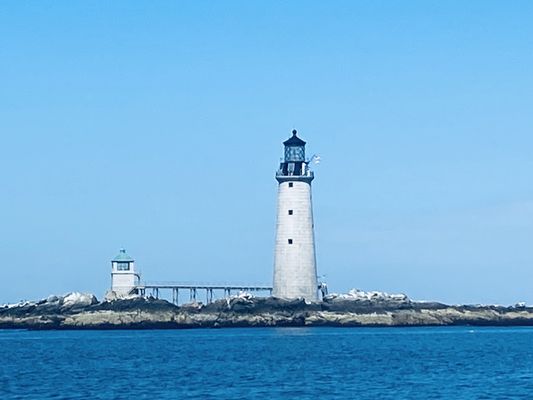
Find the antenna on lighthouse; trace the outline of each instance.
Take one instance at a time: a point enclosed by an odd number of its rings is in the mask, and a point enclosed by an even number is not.
[[[320,164],[321,160],[321,157],[319,155],[315,154],[314,154],[309,161],[309,163],[316,165]]]

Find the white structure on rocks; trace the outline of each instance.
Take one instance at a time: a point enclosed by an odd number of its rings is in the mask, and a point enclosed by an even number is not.
[[[356,289],[352,289],[346,294],[339,294],[333,293],[324,297],[329,300],[335,300],[366,301],[378,302],[399,303],[410,303],[411,301],[408,296],[402,293],[398,294],[390,294],[385,292],[375,291],[371,291],[367,292],[362,290]]]
[[[110,298],[115,297],[125,297],[129,295],[134,294],[134,290],[139,283],[140,279],[140,274],[136,271],[134,259],[129,256],[124,249],[120,249],[119,253],[111,262],[112,266],[111,279],[112,282],[111,287],[111,293],[109,293],[105,296]]]
[[[318,301],[318,289],[311,191],[311,183],[314,177],[313,173],[309,168],[309,162],[305,158],[305,146],[306,142],[297,137],[297,130],[292,130],[293,136],[284,142],[285,150],[284,158],[276,174],[276,178],[279,183],[275,251],[273,290],[273,296],[281,298],[304,298],[309,301]]]

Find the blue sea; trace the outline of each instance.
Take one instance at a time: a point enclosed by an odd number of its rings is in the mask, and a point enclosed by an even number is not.
[[[0,399],[322,399],[533,399],[533,328],[455,328],[279,328],[117,331],[0,331]]]

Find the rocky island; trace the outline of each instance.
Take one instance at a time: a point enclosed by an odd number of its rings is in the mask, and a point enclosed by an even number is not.
[[[159,329],[242,327],[291,327],[320,326],[351,327],[366,326],[370,327],[391,326],[446,326],[459,325],[482,326],[524,326],[533,325],[533,307],[526,307],[523,303],[508,307],[479,305],[450,305],[434,302],[414,302],[404,295],[389,295],[385,293],[353,290],[343,295],[328,295],[320,302],[308,303],[303,300],[284,300],[272,297],[262,298],[245,294],[215,301],[209,304],[194,303],[178,306],[164,300],[147,297],[138,297],[100,302],[92,294],[72,293],[62,296],[51,296],[40,301],[0,306],[0,328],[7,329]]]

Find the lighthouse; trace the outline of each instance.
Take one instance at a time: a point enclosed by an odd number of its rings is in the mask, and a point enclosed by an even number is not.
[[[132,294],[135,294],[135,287],[139,284],[140,276],[136,269],[134,259],[127,254],[125,249],[120,249],[119,253],[111,262],[112,271],[111,272],[111,291],[105,296],[109,298],[119,297],[125,297]]]
[[[311,183],[314,178],[314,174],[309,168],[309,162],[305,157],[305,142],[297,136],[297,131],[293,130],[290,138],[284,142],[284,157],[276,174],[278,184],[277,218],[274,265],[273,296],[281,298],[303,298],[309,301],[317,301],[318,291],[312,206]]]

